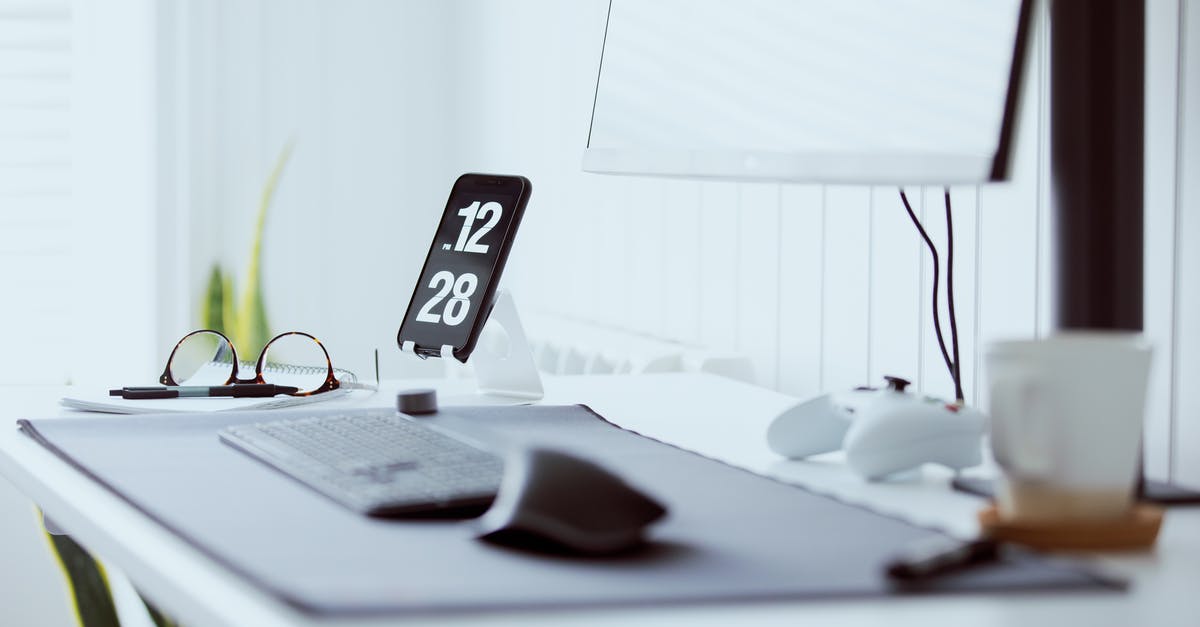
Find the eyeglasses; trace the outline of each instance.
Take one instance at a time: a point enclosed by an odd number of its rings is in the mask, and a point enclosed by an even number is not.
[[[164,386],[218,386],[256,384],[272,384],[294,388],[296,392],[284,392],[294,396],[310,396],[344,387],[354,389],[374,389],[373,386],[357,383],[356,377],[350,371],[335,369],[327,351],[320,341],[310,334],[298,331],[280,333],[267,342],[254,362],[240,362],[234,344],[222,333],[209,329],[200,329],[189,333],[180,340],[171,352],[159,381]],[[239,371],[253,367],[254,377],[239,378]]]

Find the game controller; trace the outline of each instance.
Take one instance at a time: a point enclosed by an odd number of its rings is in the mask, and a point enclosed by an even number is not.
[[[977,410],[931,397],[922,397],[904,392],[911,383],[903,378],[887,376],[887,387],[882,389],[860,388],[850,392],[820,396],[788,409],[773,421],[767,432],[768,444],[773,451],[791,459],[800,459],[841,449],[845,451],[847,467],[867,480],[875,480],[928,463],[937,463],[958,470],[978,465],[982,462],[981,445],[987,417]]]

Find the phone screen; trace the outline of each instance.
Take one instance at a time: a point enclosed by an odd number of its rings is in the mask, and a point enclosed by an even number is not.
[[[398,335],[398,342],[413,341],[419,355],[438,355],[443,345],[453,346],[456,358],[465,361],[474,345],[493,299],[495,290],[529,194],[530,183],[522,177],[467,174],[459,178],[452,190]]]

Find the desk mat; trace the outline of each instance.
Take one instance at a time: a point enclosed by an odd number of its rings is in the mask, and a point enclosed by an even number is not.
[[[475,541],[469,521],[382,521],[359,516],[217,440],[217,432],[226,425],[339,412],[313,409],[220,414],[52,419],[20,422],[26,433],[209,556],[303,611],[316,614],[426,613],[488,609],[877,596],[920,593],[1120,589],[1122,584],[1055,561],[1021,553],[993,566],[972,569],[916,587],[896,588],[881,572],[887,558],[910,543],[941,533],[752,473],[617,427],[583,406],[449,408],[426,420],[501,448],[536,444],[560,448],[604,464],[667,505],[671,513],[651,531],[647,549],[620,557],[578,558],[529,553]]]

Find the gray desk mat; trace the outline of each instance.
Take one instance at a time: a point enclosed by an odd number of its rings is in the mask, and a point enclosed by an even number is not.
[[[623,556],[585,559],[529,553],[475,541],[469,521],[404,521],[371,519],[357,515],[217,440],[217,432],[227,425],[327,413],[311,409],[195,415],[79,418],[21,421],[21,429],[209,556],[303,611],[316,614],[424,613],[512,608],[803,598],[865,597],[917,592],[974,592],[1120,589],[1122,584],[1055,561],[1024,555],[913,587],[897,588],[881,573],[884,560],[909,543],[940,533],[760,476],[616,427],[584,406],[527,406],[511,408],[450,408],[427,420],[500,448],[538,443],[570,451],[604,464],[668,505],[671,514],[651,531],[652,542],[643,550]]]

